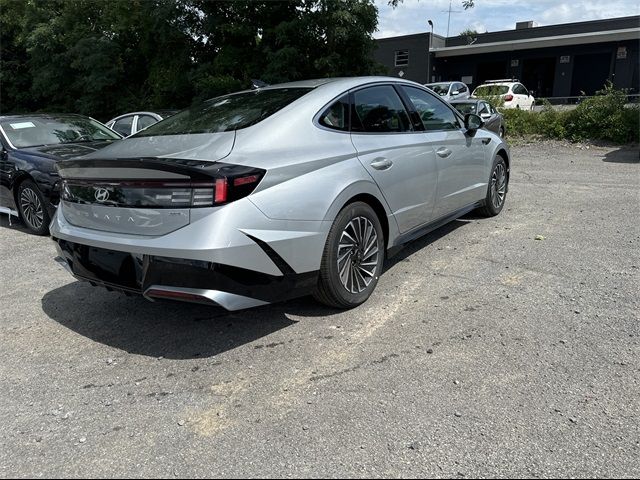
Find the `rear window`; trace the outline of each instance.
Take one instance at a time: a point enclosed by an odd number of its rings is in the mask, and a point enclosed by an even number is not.
[[[508,93],[510,87],[503,85],[483,85],[485,86],[480,86],[473,92],[474,96],[490,96],[503,95]]]
[[[135,137],[226,132],[245,128],[256,124],[272,115],[310,91],[310,88],[282,88],[278,89],[261,89],[253,91],[219,97],[209,100],[182,111],[137,133]]]
[[[464,115],[469,114],[475,114],[477,105],[476,103],[456,103],[451,105],[459,112]]]

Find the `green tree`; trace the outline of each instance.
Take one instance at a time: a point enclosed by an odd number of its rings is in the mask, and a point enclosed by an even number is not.
[[[377,25],[377,9],[371,0],[214,1],[204,0],[112,0],[104,3],[94,0],[36,0],[24,1],[0,0],[0,112],[33,111],[68,111],[88,114],[104,120],[116,114],[131,110],[187,106],[194,98],[208,97],[247,87],[251,78],[274,82],[316,77],[369,74],[377,71],[371,54],[375,45],[372,35]]]

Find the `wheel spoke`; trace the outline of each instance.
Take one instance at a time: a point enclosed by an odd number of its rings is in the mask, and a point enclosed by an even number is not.
[[[371,251],[371,252],[364,256],[363,255],[363,260],[367,260],[379,252],[379,250],[376,245],[375,249]]]
[[[352,225],[350,223],[345,230],[344,232],[343,230],[342,236],[344,236],[351,240],[351,241],[354,246],[357,242],[357,240],[350,235],[349,234],[347,231],[347,228]]]
[[[374,276],[373,272],[371,272],[367,270],[361,266],[358,269],[358,271],[367,275],[370,277],[372,277]],[[364,281],[364,278],[363,279]]]
[[[350,266],[350,261],[348,260],[343,266],[340,270],[340,277],[343,284],[347,284],[346,283],[348,277]]]

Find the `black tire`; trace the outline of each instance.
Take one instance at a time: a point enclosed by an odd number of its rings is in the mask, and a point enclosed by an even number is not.
[[[322,256],[319,279],[313,295],[316,300],[332,307],[346,309],[355,307],[365,302],[374,290],[382,270],[385,254],[385,240],[380,221],[374,210],[365,202],[355,202],[343,208],[337,216],[330,230]],[[351,247],[347,243],[351,236],[356,238]],[[354,228],[360,229],[362,244],[358,240],[358,233]],[[375,229],[375,239],[372,233]]]
[[[24,180],[18,187],[16,198],[17,207],[22,221],[31,233],[38,235],[48,235],[51,218],[47,206],[47,202],[37,185],[31,180]]]
[[[504,207],[508,190],[509,173],[505,159],[501,155],[496,155],[492,167],[487,190],[487,195],[485,199],[483,207],[479,208],[478,211],[482,216],[491,217],[498,215]],[[496,198],[502,198],[498,203]]]

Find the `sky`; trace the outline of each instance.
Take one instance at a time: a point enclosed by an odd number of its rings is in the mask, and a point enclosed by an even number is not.
[[[640,3],[636,0],[587,0],[583,1],[541,0],[476,0],[476,7],[465,11],[460,0],[451,0],[452,11],[450,25],[450,36],[457,35],[469,27],[480,33],[514,29],[516,22],[534,20],[539,26],[627,16],[640,14]],[[431,19],[434,24],[434,33],[446,37],[449,4],[449,0],[405,0],[394,9],[388,5],[388,0],[374,0],[379,10],[379,21],[378,30],[374,35],[375,39],[430,31],[427,21]]]

